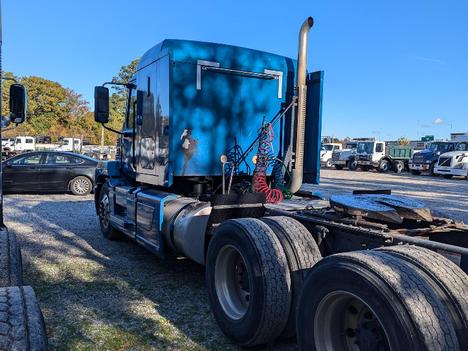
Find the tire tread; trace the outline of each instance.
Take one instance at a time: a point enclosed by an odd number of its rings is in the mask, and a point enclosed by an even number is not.
[[[0,287],[17,286],[22,285],[22,274],[21,253],[19,245],[18,245],[16,236],[14,233],[7,230],[0,230]]]
[[[448,308],[453,308],[455,311],[456,326],[458,324],[457,332],[459,341],[463,349],[468,349],[468,277],[459,267],[449,260],[436,252],[423,248],[410,245],[400,245],[377,249],[378,250],[400,258],[413,264],[426,273],[436,285],[440,287],[445,295],[441,300],[447,304],[451,304]]]
[[[248,236],[258,253],[259,258],[265,285],[265,305],[263,310],[262,321],[253,339],[243,346],[252,346],[266,343],[275,339],[280,335],[284,328],[288,318],[291,300],[290,292],[291,284],[286,256],[278,239],[271,229],[264,223],[258,219],[250,218],[232,219],[232,221],[241,227]]]
[[[295,313],[303,283],[308,273],[316,263],[322,259],[320,251],[311,233],[299,222],[293,218],[282,216],[276,216],[274,217],[265,217],[261,219],[264,222],[271,228],[278,238],[285,252],[291,276],[291,285],[292,297],[291,310],[289,316],[288,322],[282,336],[289,337],[295,335]]]
[[[459,350],[458,343],[451,321],[443,304],[438,298],[427,282],[422,278],[417,269],[407,262],[382,251],[369,251],[365,252],[351,252],[338,255],[356,263],[361,265],[365,269],[370,269],[389,285],[401,302],[406,308],[412,318],[412,322],[416,325],[421,342],[424,343],[429,350]]]
[[[12,287],[0,288],[0,349],[11,351],[43,351],[47,350],[47,343],[44,322],[34,291],[30,286],[23,286],[21,287]]]

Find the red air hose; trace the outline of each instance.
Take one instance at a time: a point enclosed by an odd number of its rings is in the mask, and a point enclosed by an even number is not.
[[[269,160],[272,158],[270,154],[272,151],[272,142],[274,137],[272,125],[270,124],[266,124],[261,127],[256,164],[253,174],[253,179],[252,183],[254,191],[266,194],[266,202],[275,204],[280,203],[283,199],[282,191],[278,189],[273,189],[268,185],[266,173],[267,171]]]

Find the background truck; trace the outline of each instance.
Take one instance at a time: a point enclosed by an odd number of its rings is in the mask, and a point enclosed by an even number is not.
[[[246,347],[269,343],[276,339],[296,335],[301,350],[355,350],[360,349],[431,350],[435,344],[441,349],[464,349],[468,348],[466,298],[468,262],[467,227],[448,219],[436,218],[423,203],[387,194],[339,195],[324,201],[300,189],[303,182],[318,183],[323,72],[306,73],[308,33],[314,22],[309,17],[300,28],[298,60],[260,51],[227,45],[181,40],[165,40],[143,54],[133,79],[126,83],[129,104],[120,136],[118,160],[99,163],[96,169],[95,204],[103,236],[114,241],[122,236],[129,237],[160,257],[172,252],[205,266],[208,297],[213,314],[221,330],[235,343]],[[109,119],[109,82],[95,88],[95,120],[105,126]],[[443,252],[452,262],[435,251]]]
[[[333,151],[332,156],[332,164],[336,169],[340,170],[344,168],[348,168],[351,170],[356,170],[357,166],[356,158],[355,158],[358,142],[359,141],[347,141],[345,144],[344,149],[338,150]]]
[[[331,168],[333,165],[332,160],[332,156],[333,152],[337,151],[342,150],[342,145],[338,143],[325,143],[321,145],[320,154],[320,161],[321,165],[326,166],[324,167]]]
[[[455,142],[435,141],[428,144],[427,148],[414,154],[409,162],[409,166],[410,172],[414,175],[419,175],[423,172],[428,172],[432,175],[434,175],[434,168],[441,154],[448,152],[453,150],[456,144]]]
[[[2,140],[2,144],[3,150],[13,150],[15,142],[15,138],[5,138],[3,139]]]
[[[80,138],[76,138],[64,137],[66,138],[62,138],[59,142],[59,146],[54,149],[57,151],[78,152],[81,152],[82,148],[81,140]]]
[[[374,141],[362,141],[358,143],[356,158],[357,166],[364,170],[376,169],[381,172],[386,172],[393,169],[395,172],[399,173],[408,167],[408,163],[413,154],[413,150],[412,146],[397,145],[389,147],[384,141]]]
[[[456,144],[453,151],[441,154],[434,168],[434,173],[449,178],[456,176],[466,177],[468,180],[468,141],[464,141]]]
[[[28,136],[18,136],[15,138],[14,149],[15,153],[19,153],[23,152],[34,151],[36,150],[36,141],[34,137]]]
[[[43,317],[34,292],[31,286],[23,286],[23,271],[21,250],[15,234],[8,231],[4,223],[3,210],[2,163],[0,161],[0,331],[0,349],[5,351],[22,350],[28,350],[47,351],[47,340]],[[6,100],[9,102],[9,115],[1,116],[2,124],[0,128],[0,140],[2,140],[2,131],[6,128],[23,123],[26,118],[27,95],[25,87],[15,82],[9,87],[9,94]],[[4,102],[3,89],[4,78],[1,64],[2,52],[2,27],[1,4],[0,0],[0,98],[0,111],[2,111],[2,103]],[[3,142],[0,146],[3,155]]]

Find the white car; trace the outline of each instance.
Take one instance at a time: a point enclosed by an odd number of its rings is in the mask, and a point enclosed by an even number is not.
[[[329,168],[333,166],[332,160],[332,156],[334,151],[342,150],[342,145],[337,143],[325,143],[327,144],[322,144],[320,152],[320,160],[321,164],[328,168]]]
[[[468,178],[468,142],[459,142],[455,147],[454,151],[448,152],[440,155],[437,163],[434,168],[434,173],[437,174],[442,175],[447,178],[451,178],[453,176],[460,176]]]

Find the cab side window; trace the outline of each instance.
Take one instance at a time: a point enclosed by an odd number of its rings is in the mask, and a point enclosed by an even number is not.
[[[137,89],[132,89],[130,93],[130,97],[128,101],[128,106],[126,120],[126,128],[134,128],[135,124],[136,108],[137,93]]]
[[[383,144],[381,143],[377,143],[376,146],[376,152],[380,153],[383,152]]]

